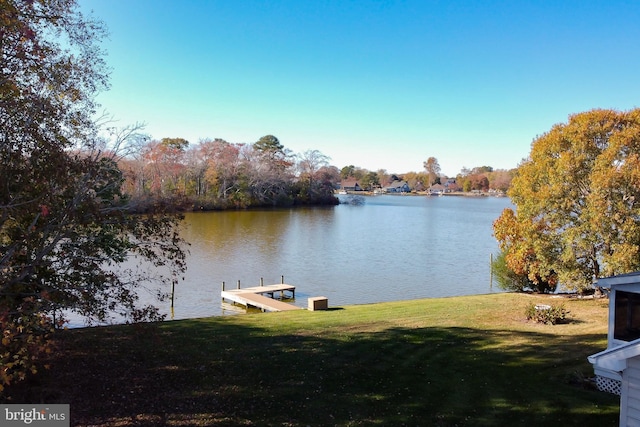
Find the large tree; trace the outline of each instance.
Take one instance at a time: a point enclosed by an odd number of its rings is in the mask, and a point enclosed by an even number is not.
[[[429,177],[429,186],[433,185],[436,181],[440,173],[441,169],[438,160],[434,157],[429,157],[423,164],[424,167]]]
[[[265,135],[244,151],[245,164],[246,168],[244,175],[244,186],[251,198],[250,204],[258,205],[273,206],[290,203],[289,189],[293,173],[294,162],[290,151],[284,147],[274,135]]]
[[[241,160],[239,156],[242,146],[237,144],[232,144],[222,139],[216,139],[212,141],[208,140],[200,143],[199,150],[206,162],[206,170],[205,174],[206,182],[210,184],[215,191],[215,196],[220,199],[226,200],[233,191],[238,190],[238,183],[241,171],[243,169]]]
[[[184,193],[178,189],[178,183],[185,171],[185,151],[190,143],[182,138],[164,138],[159,141],[152,141],[145,146],[143,150],[143,156],[146,172],[150,179],[150,186],[153,193],[166,197],[171,194]]]
[[[0,349],[0,388],[35,371],[38,353],[47,350],[48,337],[57,319],[66,312],[72,311],[103,321],[115,312],[133,321],[157,316],[154,307],[140,307],[137,302],[137,286],[152,283],[160,265],[165,273],[157,276],[162,291],[184,269],[184,255],[177,229],[179,218],[165,213],[158,207],[150,209],[145,216],[130,214],[127,197],[121,191],[123,176],[117,165],[118,152],[127,142],[126,138],[111,141],[98,137],[99,127],[94,120],[96,93],[106,88],[108,76],[99,43],[104,33],[101,23],[83,16],[74,0],[0,0],[0,177],[0,329],[3,333]],[[145,262],[144,268],[137,268],[139,262]]]
[[[297,165],[298,171],[298,184],[301,190],[298,197],[301,202],[312,203],[333,199],[333,193],[334,189],[330,171],[326,170],[329,165],[330,158],[322,153],[318,150],[308,150],[297,156],[298,161]]]
[[[569,116],[568,123],[558,124],[533,142],[530,155],[518,168],[508,193],[516,207],[516,212],[506,209],[494,225],[495,235],[506,254],[507,264],[512,270],[527,274],[532,282],[555,281],[568,288],[583,290],[591,287],[595,279],[605,276],[624,273],[640,269],[640,108],[625,112],[598,109]]]

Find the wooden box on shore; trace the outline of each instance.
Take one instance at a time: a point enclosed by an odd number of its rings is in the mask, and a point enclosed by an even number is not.
[[[314,297],[308,298],[308,310],[312,311],[321,310],[327,310],[328,308],[328,298],[323,296],[318,296],[320,297]]]

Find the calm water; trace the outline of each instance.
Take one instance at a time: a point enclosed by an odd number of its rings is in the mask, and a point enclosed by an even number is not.
[[[184,236],[191,244],[186,279],[176,287],[174,319],[220,315],[230,313],[228,308],[222,306],[220,298],[221,283],[225,281],[228,288],[235,288],[239,279],[242,287],[257,286],[263,277],[265,284],[279,283],[282,274],[286,283],[297,286],[295,305],[306,307],[308,296],[328,296],[330,306],[334,306],[419,298],[452,296],[496,292],[490,283],[490,254],[497,252],[497,244],[492,235],[492,223],[510,203],[508,198],[463,197],[377,196],[366,198],[362,206],[343,205],[327,208],[191,213],[186,216]],[[168,302],[161,312],[170,313]]]

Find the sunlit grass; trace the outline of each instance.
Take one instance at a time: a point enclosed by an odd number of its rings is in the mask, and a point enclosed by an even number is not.
[[[585,357],[606,347],[607,300],[562,299],[518,294],[493,294],[478,296],[420,300],[333,308],[327,311],[295,311],[198,319],[139,326],[123,326],[67,331],[61,342],[61,353],[39,385],[30,389],[32,398],[71,404],[74,422],[79,425],[161,425],[349,426],[382,425],[556,426],[561,425],[597,426],[617,425],[619,398],[594,390],[588,379],[593,372]],[[526,322],[525,307],[530,303],[564,304],[571,313],[570,323],[552,326]]]

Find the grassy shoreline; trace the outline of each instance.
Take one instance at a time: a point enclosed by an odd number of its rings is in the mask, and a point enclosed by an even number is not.
[[[22,386],[11,389],[13,401],[71,404],[72,425],[117,426],[140,425],[292,426],[455,425],[484,426],[502,425],[543,426],[571,425],[590,426],[617,425],[619,398],[594,390],[588,378],[594,375],[586,357],[606,347],[607,300],[556,299],[546,296],[502,293],[496,294],[416,300],[340,307],[318,312],[298,311],[227,316],[139,325],[126,325],[69,330],[60,335],[59,351],[49,362],[53,368]],[[530,303],[564,304],[570,315],[569,324],[543,325],[525,321],[525,307]]]

